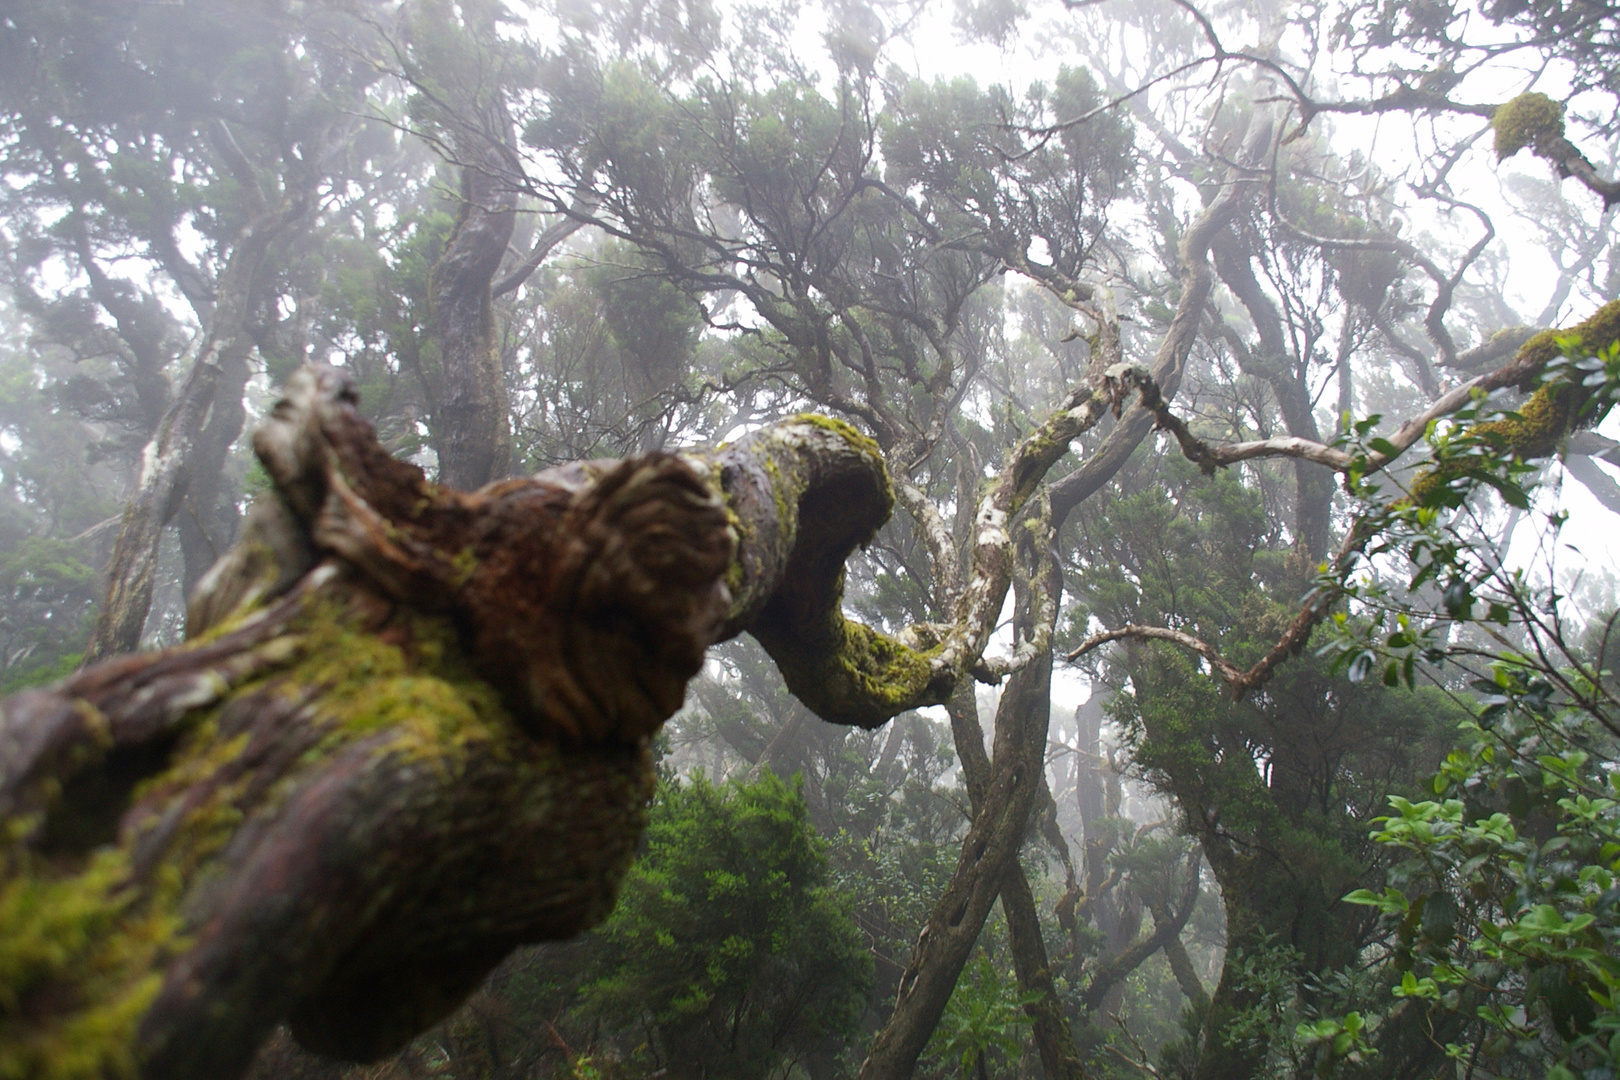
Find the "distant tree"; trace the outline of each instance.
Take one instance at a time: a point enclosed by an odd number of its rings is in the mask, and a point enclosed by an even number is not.
[[[646,849],[628,875],[615,912],[596,934],[601,948],[581,988],[577,1017],[604,1032],[604,1041],[649,1072],[683,1078],[766,1078],[796,1062],[823,1076],[850,1040],[867,998],[872,963],[849,916],[848,901],[831,888],[825,844],[809,823],[802,794],[768,773],[753,783],[667,782],[654,802],[645,838]]]

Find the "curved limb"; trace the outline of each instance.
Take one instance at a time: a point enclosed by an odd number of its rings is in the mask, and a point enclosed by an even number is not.
[[[382,1055],[444,1014],[516,944],[573,935],[606,915],[639,836],[652,779],[645,738],[677,707],[710,642],[751,624],[807,555],[734,542],[734,527],[754,515],[754,540],[771,530],[744,498],[729,512],[712,474],[672,455],[578,465],[464,494],[439,488],[380,450],[340,372],[306,368],[255,440],[278,492],[255,508],[242,543],[204,579],[192,601],[193,639],[173,651],[107,660],[58,685],[0,705],[0,1071],[25,1078],[112,1074],[199,1080],[238,1075],[274,1024],[286,1018],[309,1045],[354,1058]],[[797,532],[810,549],[822,531],[819,518]]]

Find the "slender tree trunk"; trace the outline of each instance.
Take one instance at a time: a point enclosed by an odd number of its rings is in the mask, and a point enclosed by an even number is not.
[[[506,474],[511,464],[508,398],[495,318],[493,284],[513,234],[516,217],[516,189],[509,179],[508,148],[487,139],[461,166],[461,207],[454,227],[430,278],[430,304],[436,360],[429,358],[433,443],[439,458],[439,482],[459,490],[471,490]],[[494,128],[508,136],[511,124],[501,107]]]
[[[1049,1080],[1079,1079],[1084,1073],[1055,986],[1033,894],[1022,866],[1015,855],[1002,878],[1000,901],[1008,922],[1015,968],[1021,991],[1041,994],[1040,1000],[1026,1006],[1045,1077]],[[963,684],[947,706],[973,812],[977,816],[981,810],[993,768],[985,752],[973,685]]]
[[[1097,927],[1106,942],[1117,941],[1120,916],[1110,879],[1109,857],[1113,849],[1113,831],[1105,822],[1114,812],[1108,792],[1110,782],[1101,743],[1102,706],[1096,697],[1077,707],[1076,714],[1080,760],[1076,781],[1076,800],[1082,823],[1084,894],[1084,913]],[[1079,957],[1075,956],[1073,977],[1077,978]]]
[[[1185,948],[1178,936],[1164,944],[1165,956],[1183,994],[1188,1000],[1196,1016],[1202,1017],[1209,1008],[1210,998]],[[1161,917],[1157,908],[1154,913],[1156,921]]]
[[[1000,875],[1015,856],[1040,784],[1029,781],[1043,773],[1045,738],[1049,721],[1050,648],[1009,678],[997,719],[995,764],[981,811],[975,815],[955,874],[935,906],[917,942],[897,996],[896,1007],[861,1068],[861,1080],[901,1080],[911,1075],[916,1059],[934,1029],[1000,886]],[[1231,217],[1247,179],[1236,175],[1223,186],[1188,231],[1181,244],[1183,290],[1174,319],[1155,360],[1153,376],[1158,385],[1173,394],[1193,344],[1212,282],[1207,256],[1209,242]],[[1067,512],[1111,478],[1154,425],[1152,413],[1135,405],[1126,410],[1098,452],[1051,490],[1051,529],[1059,527]],[[1039,726],[1033,763],[1001,750],[1004,734],[1015,745],[1011,730],[1027,731]],[[1257,161],[1271,143],[1272,124],[1258,122],[1245,143],[1245,158]],[[1062,582],[1050,585],[1054,611]]]
[[[143,452],[135,493],[125,511],[109,568],[107,592],[84,654],[84,664],[138,648],[152,601],[161,535],[181,507],[197,465],[198,450],[217,404],[227,417],[241,402],[226,401],[238,360],[244,363],[249,345],[246,326],[251,295],[274,237],[302,216],[301,203],[261,214],[241,234],[220,278],[214,316],[194,365]]]
[[[200,434],[194,452],[194,461],[176,518],[183,561],[183,588],[188,595],[203,575],[234,542],[239,514],[235,503],[221,487],[230,451],[243,431],[247,414],[243,396],[251,373],[246,338],[238,338],[237,346],[222,358],[221,373],[209,419]]]
[[[997,713],[994,752],[979,808],[965,838],[957,868],[933,908],[913,948],[890,1018],[876,1037],[860,1072],[861,1080],[902,1080],[911,1076],[919,1054],[936,1027],[991,908],[1016,863],[1042,783],[1050,707],[1051,650],[1048,646],[1007,681]],[[1046,528],[1019,529],[1017,556],[1020,563],[1015,602],[1015,637],[1031,638],[1055,620],[1062,575],[1049,551],[1050,533]],[[964,735],[958,742],[970,753],[974,738]]]
[[[1321,443],[1305,370],[1291,362],[1281,317],[1254,275],[1246,242],[1232,227],[1218,233],[1211,246],[1217,272],[1248,312],[1259,337],[1259,355],[1250,357],[1245,372],[1264,379],[1271,389],[1289,435]],[[1312,565],[1326,552],[1329,540],[1333,479],[1327,468],[1300,458],[1293,463],[1296,476],[1295,543]]]

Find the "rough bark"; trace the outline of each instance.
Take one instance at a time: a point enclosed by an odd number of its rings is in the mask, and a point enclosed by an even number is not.
[[[190,641],[174,650],[101,662],[60,684],[0,703],[0,1075],[31,1078],[125,1075],[175,1080],[236,1077],[279,1021],[310,1049],[361,1059],[385,1054],[450,1010],[515,945],[575,934],[606,915],[639,836],[652,780],[646,740],[680,703],[708,643],[760,623],[801,665],[814,666],[795,627],[824,625],[827,605],[803,587],[880,524],[889,502],[881,462],[845,427],[816,418],[785,422],[717,452],[576,464],[464,494],[436,485],[382,451],[338,371],[302,369],[254,442],[277,491],[254,507],[239,543],[201,582],[193,598]],[[855,523],[817,513],[830,482]],[[834,695],[828,718],[870,717]]]

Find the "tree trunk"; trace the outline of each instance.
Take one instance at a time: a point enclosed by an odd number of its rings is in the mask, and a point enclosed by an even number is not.
[[[162,532],[179,510],[197,465],[197,451],[216,405],[229,411],[233,406],[219,391],[223,379],[228,393],[235,380],[225,375],[243,366],[251,345],[245,330],[251,294],[269,248],[278,233],[302,216],[302,203],[260,214],[240,235],[220,280],[212,322],[190,373],[144,450],[134,496],[126,508],[108,571],[107,593],[83,656],[84,665],[138,648],[150,608]]]
[[[1034,1039],[1046,1080],[1077,1080],[1084,1074],[1054,982],[1034,898],[1024,871],[1015,854],[1002,879],[1000,899],[1008,924],[1015,969],[1021,991],[1039,993],[1041,999],[1025,1007],[1032,1022]],[[984,750],[973,685],[963,684],[947,706],[973,812],[977,816],[982,809],[993,768]]]
[[[433,335],[428,362],[434,448],[438,454],[440,483],[468,492],[508,473],[511,452],[506,383],[498,341],[492,286],[513,234],[516,217],[516,188],[507,178],[506,148],[489,142],[461,166],[461,207],[444,251],[433,268],[429,284]],[[510,124],[501,108],[496,126],[509,130]]]
[[[1321,443],[1305,367],[1291,362],[1281,316],[1255,277],[1245,241],[1231,228],[1219,232],[1210,246],[1219,276],[1244,306],[1256,328],[1261,355],[1247,355],[1244,372],[1264,379],[1271,389],[1289,435]],[[1298,458],[1294,463],[1296,482],[1295,530],[1297,546],[1312,566],[1328,550],[1334,475],[1323,466]]]
[[[861,1080],[902,1080],[911,1076],[918,1057],[938,1023],[964,965],[1023,843],[1042,780],[1050,706],[1051,651],[1049,645],[1008,679],[997,714],[993,755],[980,806],[964,840],[957,868],[933,908],[913,948],[891,1016],[876,1037],[859,1073]],[[1061,573],[1049,551],[1050,533],[1043,520],[1015,530],[1021,538],[1015,553],[1021,565],[1015,600],[1015,635],[1027,640],[1052,627],[1062,586]],[[958,738],[966,761],[974,739]]]
[[[880,456],[836,422],[799,417],[712,452],[577,464],[461,495],[383,453],[338,371],[302,369],[254,441],[277,490],[253,508],[237,546],[198,584],[185,646],[99,663],[51,689],[24,693],[0,706],[0,1073],[21,1079],[120,1074],[165,1080],[220,1080],[239,1075],[276,1024],[285,1020],[306,1047],[344,1057],[384,1055],[451,1010],[512,947],[575,934],[605,916],[638,840],[653,779],[646,741],[681,701],[709,643],[772,618],[791,627],[830,602],[806,592],[794,569],[842,559],[880,525],[892,504]],[[832,486],[843,516],[802,514]],[[827,719],[869,721],[883,706],[870,700]],[[807,662],[810,645],[777,626],[775,639]]]
[[[239,516],[235,500],[220,488],[230,452],[242,432],[247,414],[243,398],[251,373],[245,341],[239,341],[238,347],[222,358],[221,373],[208,419],[196,443],[190,475],[176,518],[183,561],[183,587],[188,595],[206,571],[221,558],[234,540]]]

